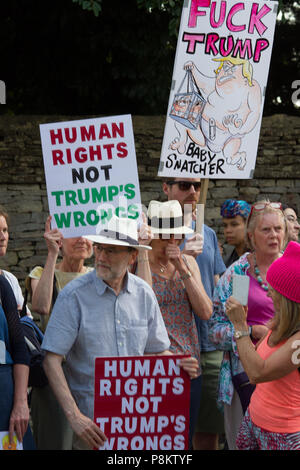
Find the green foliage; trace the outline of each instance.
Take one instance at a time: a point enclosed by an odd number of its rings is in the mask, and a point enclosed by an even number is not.
[[[168,102],[183,0],[44,0],[40,2],[33,0],[11,0],[1,4],[1,27],[0,31],[1,63],[1,79],[6,83],[7,105],[0,107],[0,112],[77,115],[109,115],[125,113],[151,115],[165,114]],[[299,112],[292,103],[292,82],[300,78],[299,35],[300,9],[293,0],[284,0],[281,4],[282,17],[278,22],[276,30],[264,109],[265,114]]]
[[[273,49],[272,59],[269,76],[269,80],[265,105],[265,113],[268,114],[275,112],[297,112],[297,110],[291,102],[291,83],[300,76],[299,67],[299,61],[300,57],[299,48],[298,31],[300,19],[300,6],[293,0],[278,0],[278,17]],[[175,50],[176,46],[175,41],[177,37],[180,23],[183,0],[135,0],[138,8],[143,11],[147,15],[157,12],[161,14],[164,13],[168,19],[169,40],[164,46]],[[98,0],[100,4],[106,0]],[[83,3],[93,3],[92,0]]]
[[[169,32],[171,36],[177,36],[179,28],[182,9],[183,1],[181,0],[166,0],[162,1],[158,0],[137,0],[138,7],[147,11],[152,12],[156,10],[168,13],[169,19]]]
[[[75,3],[78,3],[80,7],[81,6],[83,10],[92,11],[96,17],[98,16],[102,9],[102,0],[72,0],[74,4]]]

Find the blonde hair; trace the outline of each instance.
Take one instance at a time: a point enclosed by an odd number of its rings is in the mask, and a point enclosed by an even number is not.
[[[216,59],[212,59],[215,61],[221,62],[219,66],[215,71],[215,72],[217,76],[223,67],[224,63],[225,62],[229,62],[234,65],[242,65],[242,74],[248,81],[249,86],[253,86],[252,80],[253,72],[253,67],[249,60],[243,59],[241,59],[237,57],[227,56],[229,57],[224,57]]]
[[[275,313],[273,320],[272,319],[269,326],[272,330],[272,338],[275,344],[277,344],[286,339],[290,338],[294,334],[300,330],[300,303],[295,302],[291,300],[280,294],[280,293],[273,289],[278,297],[279,311]]]
[[[267,204],[262,210],[251,210],[251,211],[247,219],[246,226],[246,243],[249,248],[253,250],[255,249],[250,237],[249,233],[253,234],[257,226],[258,221],[266,214],[272,213],[277,214],[282,218],[284,229],[284,238],[281,248],[280,246],[281,251],[287,243],[287,223],[284,215],[282,209],[272,207],[269,200],[261,200],[254,203],[255,204]]]

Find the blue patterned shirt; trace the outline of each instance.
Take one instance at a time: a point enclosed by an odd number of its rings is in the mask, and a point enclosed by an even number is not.
[[[226,301],[232,294],[232,278],[233,274],[247,275],[247,272],[250,266],[247,257],[249,253],[245,253],[234,263],[227,269],[220,279],[215,289],[213,299],[213,313],[208,322],[209,330],[209,338],[216,348],[224,351],[223,359],[220,371],[219,381],[218,404],[221,409],[224,402],[230,406],[234,390],[231,375],[235,375],[243,370],[238,354],[237,349],[236,341],[233,336],[234,328],[226,313],[225,306]]]

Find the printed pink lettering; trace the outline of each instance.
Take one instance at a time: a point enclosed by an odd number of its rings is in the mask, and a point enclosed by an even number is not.
[[[216,55],[218,54],[218,50],[215,44],[219,39],[219,35],[215,33],[211,33],[207,35],[207,37],[205,49],[205,54],[208,54],[213,53],[211,54]]]
[[[233,16],[240,10],[244,10],[244,4],[242,3],[238,3],[232,7],[229,12],[226,23],[227,27],[230,31],[237,32],[242,31],[246,29],[246,25],[242,25],[238,26],[239,25],[234,25],[232,21]]]
[[[255,3],[252,6],[251,14],[250,19],[249,28],[248,30],[250,34],[254,34],[254,26],[261,37],[267,28],[261,21],[261,18],[270,12],[272,10],[266,5],[264,5],[259,12],[257,11],[259,5]]]
[[[227,38],[223,37],[220,38],[219,48],[220,54],[224,57],[226,57],[231,54],[234,44],[233,36],[229,35]],[[225,49],[225,43],[227,40],[227,46]]]
[[[187,51],[185,52],[193,54],[195,53],[196,44],[199,43],[204,43],[205,38],[205,34],[200,34],[184,33],[183,36],[183,42],[188,42]]]
[[[216,2],[212,2],[210,14],[210,23],[213,28],[216,28],[221,27],[224,22],[226,15],[226,1],[222,1],[220,5],[220,12],[218,21],[215,20]]]
[[[197,21],[197,17],[200,16],[206,16],[206,11],[200,10],[198,8],[202,7],[206,8],[210,6],[210,0],[192,0],[191,4],[190,11],[188,26],[192,28],[196,27]]]
[[[257,39],[253,58],[254,62],[259,62],[260,60],[261,52],[267,48],[268,48],[269,44],[269,41],[266,39]]]
[[[236,42],[234,49],[233,56],[236,57],[245,58],[246,54],[248,57],[249,58],[251,58],[253,54],[252,47],[252,43],[251,39],[246,39],[244,43],[243,42],[240,38]]]

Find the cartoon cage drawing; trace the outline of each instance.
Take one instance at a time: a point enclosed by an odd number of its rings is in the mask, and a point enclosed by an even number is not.
[[[202,112],[206,102],[203,97],[194,80],[191,70],[186,70],[186,73],[180,86],[176,94],[175,94],[173,102],[169,116],[173,119],[179,122],[183,125],[191,129],[196,129],[199,124]],[[187,92],[181,94],[181,90],[186,81],[187,88]]]

